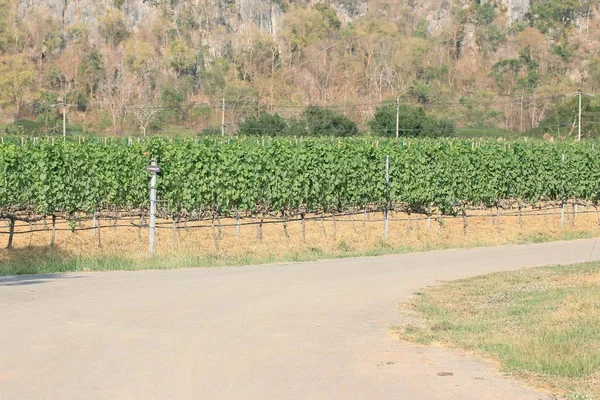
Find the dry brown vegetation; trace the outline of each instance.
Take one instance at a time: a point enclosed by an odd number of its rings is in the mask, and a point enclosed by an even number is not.
[[[235,218],[174,224],[172,220],[158,220],[156,255],[167,259],[175,257],[209,257],[220,260],[217,264],[239,264],[378,254],[446,248],[500,245],[595,236],[599,227],[594,209],[580,207],[574,221],[572,210],[565,214],[564,228],[560,230],[560,213],[558,209],[524,211],[521,223],[515,211],[505,210],[497,217],[494,212],[483,210],[470,212],[466,229],[462,217],[432,218],[428,224],[425,216],[412,214],[409,219],[406,213],[390,213],[389,238],[385,240],[383,216],[382,212],[341,216],[321,218],[317,216],[306,218],[304,240],[301,220],[290,220],[286,225],[277,220],[265,219],[261,228],[258,219],[242,219],[238,237]],[[68,223],[62,220],[57,223],[52,254],[59,254],[61,258],[78,257],[114,256],[140,260],[148,259],[148,229],[136,227],[140,220],[110,220],[101,220],[100,233],[93,229],[71,231]],[[13,250],[2,249],[0,255],[5,265],[16,258],[34,257],[48,253],[52,240],[51,226],[49,221],[32,224],[17,223]],[[93,228],[91,220],[76,224],[77,229]],[[206,262],[196,261],[200,266]],[[47,229],[41,232],[28,232]]]

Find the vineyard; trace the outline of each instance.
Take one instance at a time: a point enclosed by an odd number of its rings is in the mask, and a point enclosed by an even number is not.
[[[40,139],[0,145],[0,216],[8,222],[9,248],[18,223],[32,224],[43,220],[44,226],[35,230],[56,230],[57,219],[65,224],[64,230],[99,229],[99,220],[125,221],[127,226],[145,227],[149,209],[148,193],[149,177],[146,167],[152,157],[156,157],[162,170],[158,178],[158,213],[163,225],[172,220],[173,228],[204,221],[221,224],[221,218],[233,218],[238,231],[245,224],[286,223],[294,219],[339,218],[360,213],[388,210],[426,218],[428,227],[433,219],[441,223],[444,216],[461,216],[466,230],[467,218],[485,210],[494,213],[510,210],[520,219],[522,214],[550,205],[559,209],[563,220],[566,203],[595,208],[600,196],[600,153],[593,142],[561,142],[519,141],[511,142],[436,140],[399,141],[367,139],[274,139],[270,138],[184,139],[172,141],[161,137],[140,141],[105,139],[76,142]],[[81,221],[92,221],[94,225],[84,227]],[[389,157],[389,171],[386,177],[386,157]],[[47,219],[53,223],[48,229]]]

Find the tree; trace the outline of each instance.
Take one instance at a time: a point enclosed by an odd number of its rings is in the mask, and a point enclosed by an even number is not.
[[[261,113],[258,117],[252,116],[241,122],[238,126],[238,135],[244,135],[251,136],[255,135],[278,136],[286,134],[287,132],[288,125],[283,117],[276,113],[275,114],[267,113]]]
[[[14,44],[15,26],[15,17],[17,13],[17,2],[14,0],[0,0],[0,53],[7,51]]]
[[[147,137],[147,129],[151,123],[155,121],[162,109],[157,106],[149,104],[143,104],[133,109],[136,118],[139,124],[139,127],[143,137]]]
[[[105,42],[113,47],[116,47],[128,38],[130,34],[128,30],[122,13],[116,9],[109,8],[104,15],[100,19],[99,33],[105,41]]]
[[[579,105],[577,96],[573,96],[565,100],[560,104],[540,123],[539,128],[544,132],[557,135],[560,131],[560,136],[577,135],[577,129]],[[589,123],[592,118],[600,113],[600,106],[594,103],[593,99],[587,96],[582,96],[582,135],[585,137],[594,137],[600,134],[600,125]]]
[[[356,123],[341,113],[333,110],[317,106],[310,106],[302,112],[301,117],[305,124],[309,136],[334,136],[339,137],[358,135],[358,127]]]
[[[95,95],[98,90],[101,81],[103,80],[105,72],[104,59],[100,53],[95,51],[83,57],[78,69],[78,81],[84,86],[86,94],[91,97]]]
[[[496,14],[496,10],[494,5],[487,2],[483,4],[477,4],[475,8],[475,12],[474,19],[475,24],[479,26],[481,25],[486,26],[484,25],[489,25],[494,21]]]
[[[401,105],[399,116],[399,135],[410,137],[433,137],[448,136],[454,134],[454,123],[447,120],[437,120],[436,118],[427,116],[423,108],[409,105]],[[396,104],[386,104],[378,107],[373,118],[369,123],[369,127],[374,134],[385,136],[395,136],[396,128]]]
[[[174,70],[178,76],[187,75],[196,75],[196,55],[195,51],[180,40],[175,40],[170,43],[168,55],[168,63]]]
[[[62,118],[59,111],[58,102],[58,95],[52,92],[42,91],[35,103],[34,112],[38,120],[43,123],[46,133],[53,134],[59,131],[61,120]]]
[[[126,113],[126,109],[132,98],[138,83],[132,75],[122,66],[115,66],[112,74],[107,74],[106,78],[101,84],[99,89],[102,101],[110,113],[112,121],[112,129],[114,134],[120,133],[119,131]]]
[[[34,86],[34,79],[36,75],[33,64],[23,55],[16,54],[0,57],[0,104],[15,106],[16,110],[15,114],[19,116],[23,102],[31,96]]]
[[[545,37],[540,31],[535,28],[527,27],[522,31],[517,34],[516,38],[519,50],[521,54],[529,50],[529,55],[533,61],[539,61],[541,57],[543,57],[547,51],[548,46],[547,46]]]

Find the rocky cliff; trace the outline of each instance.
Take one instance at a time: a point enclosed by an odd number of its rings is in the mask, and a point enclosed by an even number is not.
[[[24,19],[35,10],[47,13],[60,22],[64,28],[81,22],[88,26],[93,33],[97,29],[99,17],[109,8],[118,8],[122,13],[130,29],[135,31],[141,23],[151,17],[166,14],[174,21],[183,17],[203,19],[204,23],[198,25],[206,29],[211,30],[219,26],[225,27],[229,32],[242,32],[252,26],[257,27],[262,33],[273,34],[278,33],[280,17],[291,4],[281,0],[189,0],[164,2],[159,0],[20,0],[19,11]],[[451,19],[451,8],[457,6],[457,2],[433,0],[401,0],[391,6],[412,8],[416,15],[421,15],[427,20],[429,32],[433,32],[449,23]],[[370,3],[366,0],[335,0],[328,2],[337,13],[340,20],[347,23],[368,13]],[[530,7],[530,0],[481,0],[495,2],[505,21],[509,24],[515,21],[521,20]],[[295,0],[294,4],[303,4],[310,6],[320,2],[313,0],[309,1]],[[466,8],[471,5],[471,1],[462,1],[459,6]],[[194,10],[193,15],[189,15],[190,10]]]

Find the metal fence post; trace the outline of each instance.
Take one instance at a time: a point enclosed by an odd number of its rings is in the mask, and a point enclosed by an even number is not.
[[[149,237],[149,251],[150,255],[154,255],[155,249],[156,225],[156,216],[157,194],[156,186],[157,182],[157,175],[160,171],[160,167],[158,166],[156,158],[152,158],[150,164],[146,167],[147,171],[151,173],[150,188],[150,214]]]

